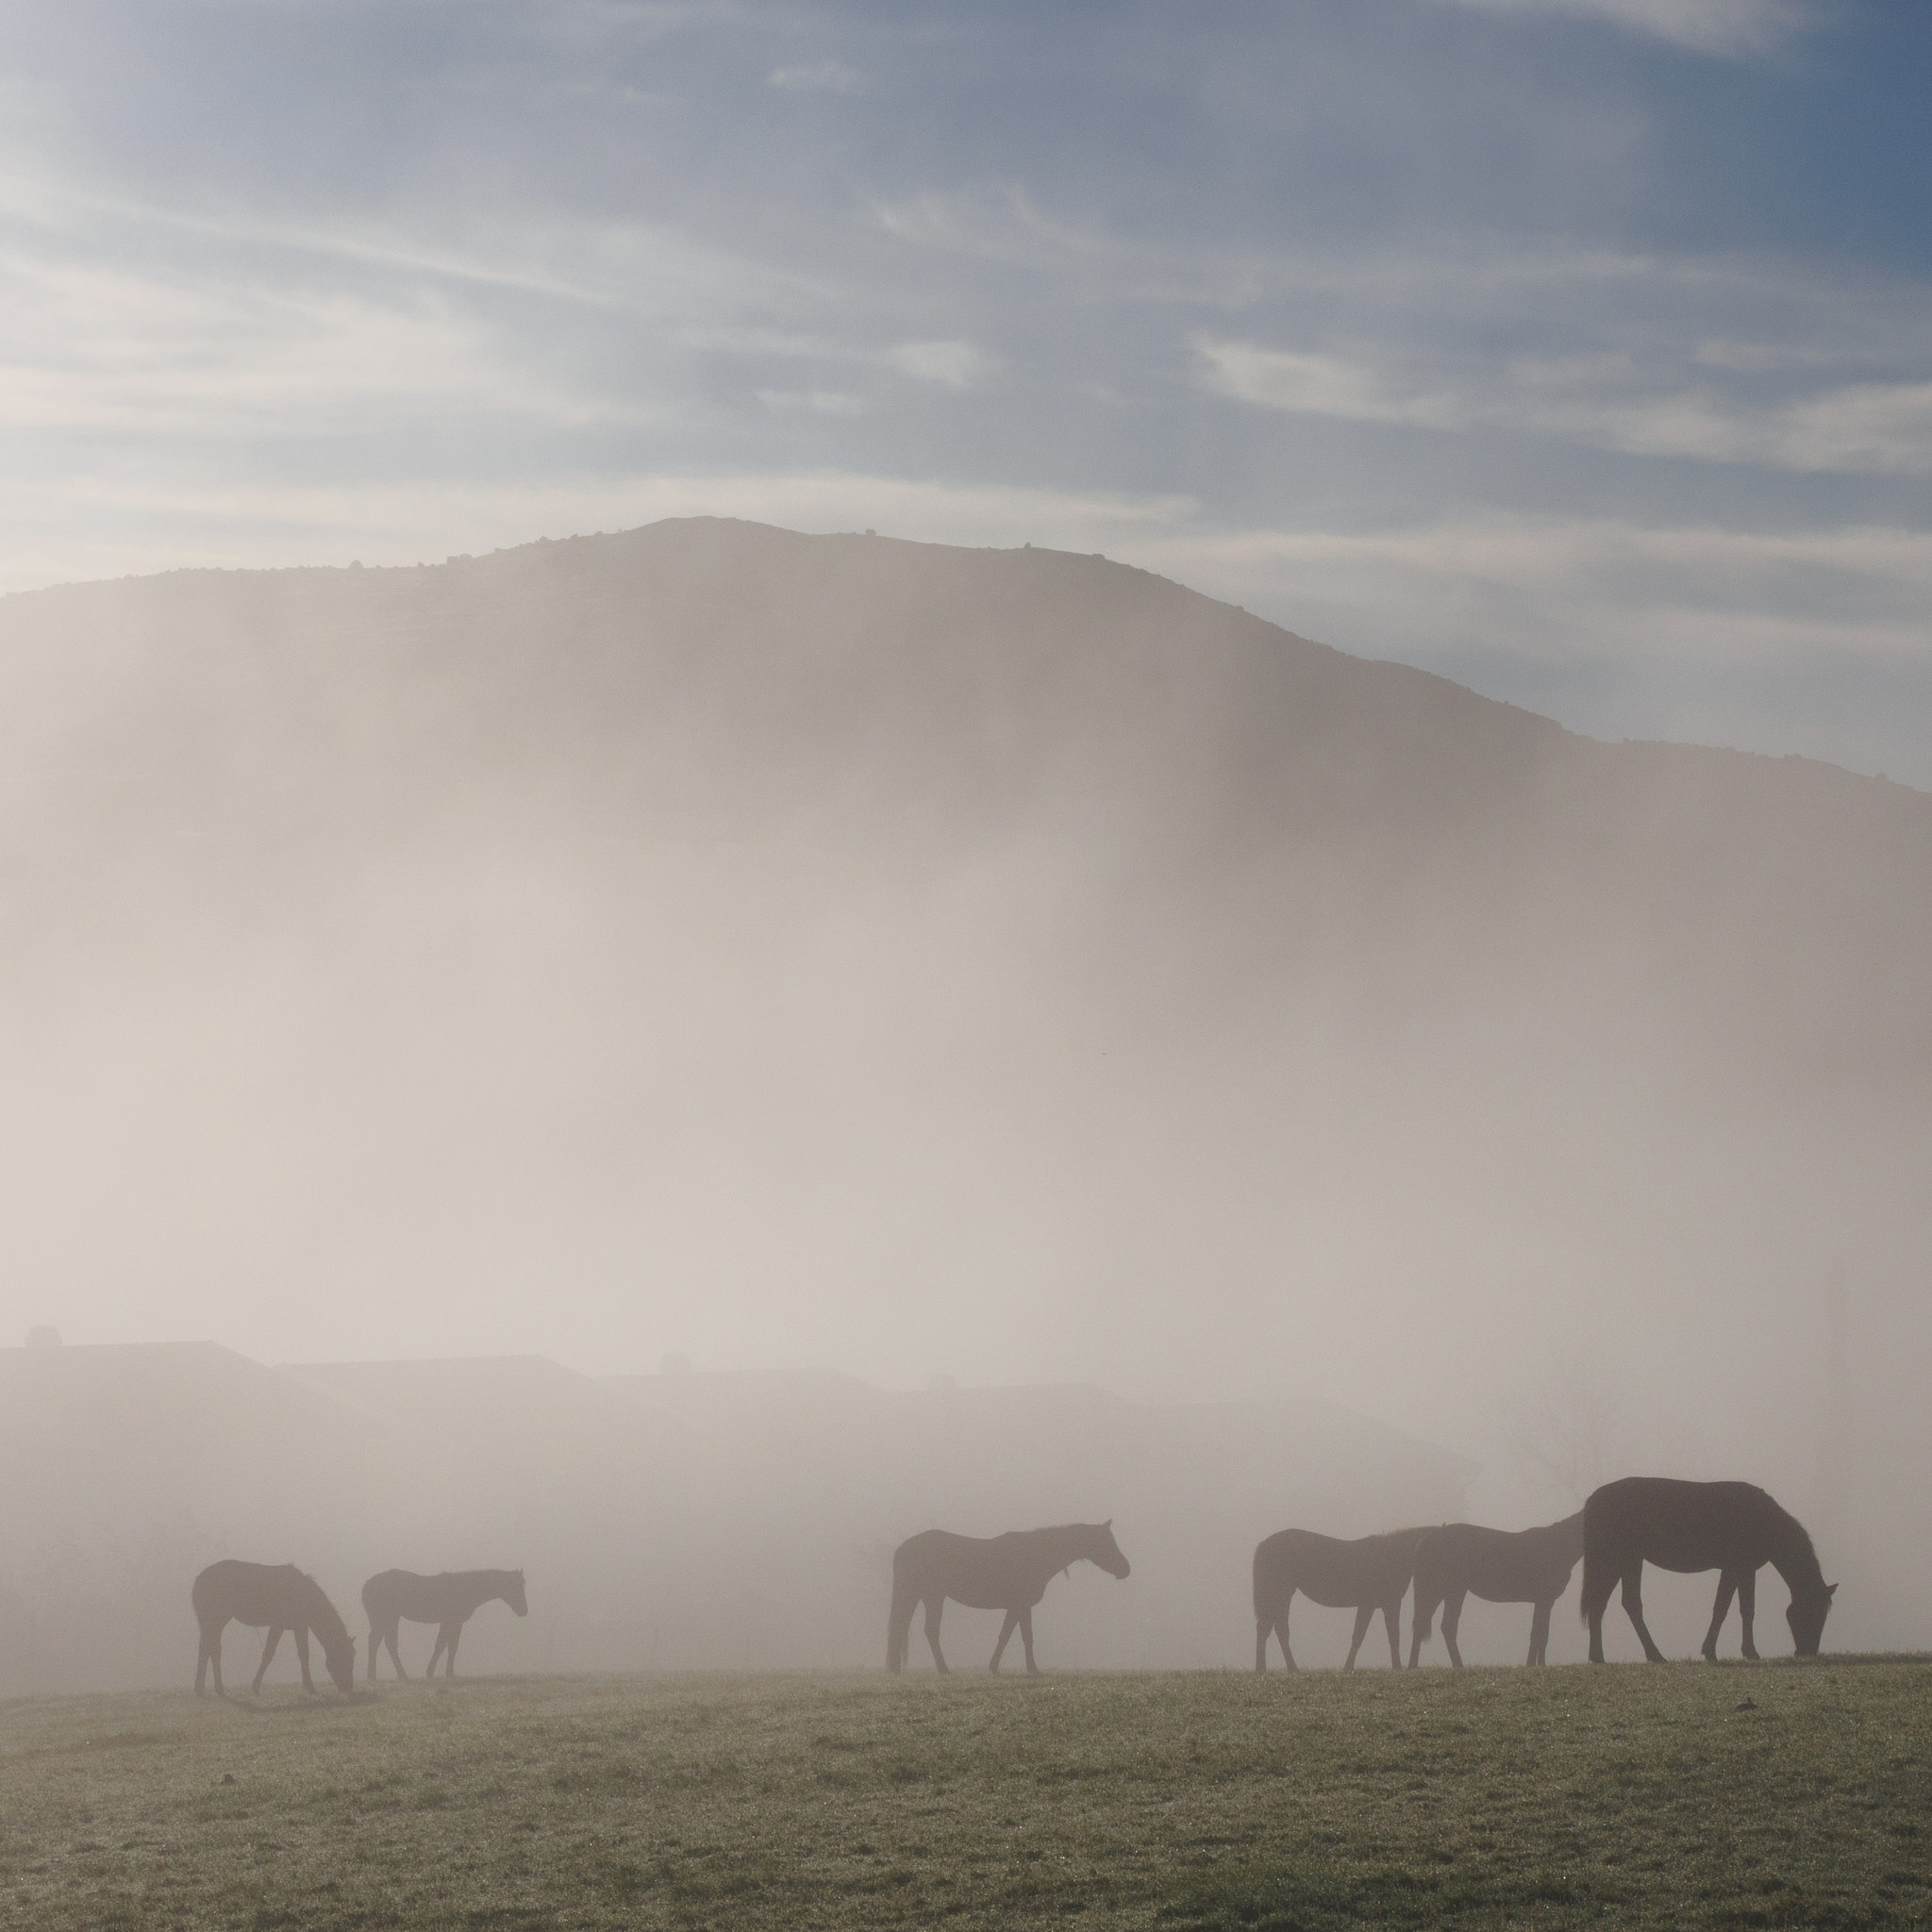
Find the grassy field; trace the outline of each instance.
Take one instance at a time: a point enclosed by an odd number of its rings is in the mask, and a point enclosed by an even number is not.
[[[222,1704],[177,1693],[37,1700],[0,1707],[0,1922],[33,1928],[809,1926],[1095,1924],[1172,1928],[1620,1924],[1843,1927],[1932,1923],[1932,1661],[1823,1659],[1815,1663],[1359,1674],[986,1677],[800,1676],[495,1680]]]

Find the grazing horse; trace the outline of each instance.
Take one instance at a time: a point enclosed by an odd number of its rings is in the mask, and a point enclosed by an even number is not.
[[[1837,1585],[1825,1585],[1810,1538],[1801,1524],[1759,1487],[1742,1482],[1696,1482],[1634,1476],[1607,1484],[1591,1493],[1584,1508],[1584,1574],[1580,1612],[1590,1627],[1590,1661],[1603,1663],[1602,1623],[1611,1591],[1621,1583],[1623,1604],[1651,1662],[1664,1660],[1643,1620],[1641,1591],[1642,1566],[1647,1561],[1681,1574],[1718,1570],[1720,1578],[1711,1623],[1701,1649],[1705,1658],[1714,1661],[1719,1633],[1735,1593],[1740,1609],[1743,1657],[1757,1658],[1753,1629],[1757,1571],[1769,1561],[1791,1591],[1787,1619],[1798,1656],[1816,1656]]]
[[[1409,1527],[1348,1541],[1296,1528],[1280,1531],[1257,1544],[1253,1560],[1253,1591],[1257,1628],[1256,1671],[1267,1670],[1267,1641],[1271,1631],[1277,1637],[1288,1668],[1297,1669],[1289,1642],[1289,1612],[1297,1590],[1324,1607],[1355,1607],[1357,1615],[1344,1670],[1351,1670],[1375,1610],[1381,1609],[1389,1637],[1392,1668],[1400,1669],[1399,1621],[1401,1603],[1411,1580],[1417,1543],[1427,1531]]]
[[[1415,1668],[1438,1605],[1441,1609],[1441,1631],[1454,1667],[1463,1668],[1457,1637],[1464,1600],[1470,1594],[1491,1603],[1530,1603],[1534,1607],[1527,1665],[1544,1664],[1552,1612],[1583,1552],[1583,1514],[1579,1512],[1556,1524],[1513,1533],[1463,1523],[1446,1524],[1426,1533],[1417,1548],[1414,1569],[1414,1600],[1409,1668]]]
[[[387,1643],[398,1678],[406,1678],[397,1645],[400,1621],[433,1623],[441,1626],[426,1674],[433,1677],[439,1659],[447,1654],[446,1675],[453,1678],[455,1657],[463,1624],[484,1604],[501,1599],[521,1618],[527,1614],[524,1571],[478,1570],[426,1576],[402,1570],[389,1570],[369,1578],[360,1592],[370,1625],[368,1670],[371,1683],[375,1682],[379,1650]]]
[[[1003,1608],[1007,1614],[989,1668],[997,1674],[1003,1654],[1016,1627],[1022,1636],[1027,1674],[1039,1674],[1034,1655],[1031,1614],[1054,1574],[1085,1558],[1122,1580],[1130,1574],[1130,1566],[1115,1541],[1110,1520],[1097,1524],[1075,1524],[1012,1532],[989,1539],[971,1538],[935,1529],[908,1538],[894,1553],[887,1668],[895,1674],[904,1668],[913,1612],[923,1603],[925,1633],[938,1671],[949,1670],[939,1643],[943,1603],[949,1598],[974,1608]]]
[[[216,1694],[225,1696],[221,1659],[222,1636],[229,1620],[269,1632],[251,1692],[257,1694],[285,1630],[293,1629],[305,1691],[314,1692],[309,1667],[308,1641],[311,1630],[322,1644],[329,1674],[340,1691],[352,1692],[354,1680],[354,1645],[343,1622],[314,1579],[291,1564],[272,1567],[226,1558],[204,1569],[192,1586],[192,1600],[201,1632],[195,1692],[203,1695],[208,1666],[212,1664]]]

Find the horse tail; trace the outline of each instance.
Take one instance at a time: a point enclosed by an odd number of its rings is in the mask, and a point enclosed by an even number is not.
[[[1255,1550],[1252,1573],[1253,1604],[1257,1625],[1273,1625],[1285,1605],[1294,1594],[1291,1554],[1283,1540],[1292,1533],[1285,1532],[1263,1541]]]
[[[1599,1614],[1607,1605],[1616,1580],[1614,1574],[1605,1574],[1607,1553],[1598,1541],[1593,1541],[1586,1536],[1583,1557],[1583,1578],[1578,1603],[1579,1621],[1590,1623],[1593,1607]]]
[[[905,1665],[912,1619],[919,1600],[918,1592],[895,1554],[892,1597],[889,1624],[887,1668],[890,1673],[900,1673]]]

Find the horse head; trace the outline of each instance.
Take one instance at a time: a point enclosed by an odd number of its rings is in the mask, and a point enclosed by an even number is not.
[[[527,1615],[525,1573],[521,1570],[508,1574],[510,1579],[505,1591],[503,1599],[520,1618]]]
[[[1838,1585],[1822,1585],[1803,1595],[1794,1594],[1786,1613],[1798,1656],[1814,1656],[1819,1652],[1823,1630]]]
[[[325,1646],[325,1656],[328,1674],[339,1690],[345,1694],[353,1694],[355,1676],[355,1640],[345,1636],[341,1643],[333,1648]]]
[[[1092,1527],[1092,1545],[1083,1552],[1088,1558],[1118,1579],[1125,1579],[1130,1574],[1129,1562],[1120,1549],[1112,1532],[1112,1518]]]

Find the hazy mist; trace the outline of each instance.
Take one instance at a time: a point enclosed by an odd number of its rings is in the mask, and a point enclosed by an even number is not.
[[[462,1657],[470,1669],[878,1661],[891,1543],[909,1531],[1113,1516],[1132,1579],[1076,1571],[1039,1613],[1043,1664],[1239,1662],[1253,1541],[1291,1521],[1346,1535],[1462,1512],[1510,1526],[1566,1514],[1595,1481],[1629,1472],[1757,1479],[1807,1522],[1840,1593],[1827,1647],[1924,1644],[1932,1557],[1924,1260],[1932,1195],[1932,796],[1807,761],[1586,739],[1417,671],[1343,657],[1138,570],[1057,551],[970,551],[697,520],[412,569],[198,572],[23,594],[0,602],[0,1147],[8,1236],[0,1338],[53,1324],[66,1347],[1,1351],[0,1617],[85,1600],[120,1632],[147,1591],[175,1619],[133,1662],[44,1650],[18,1687],[186,1675],[186,1577],[216,1554],[314,1567],[359,1636],[358,1583],[382,1566],[525,1565],[532,1619],[484,1612]],[[1528,1614],[1471,1607],[1468,1654],[1519,1660]],[[486,1356],[548,1359],[434,1374],[318,1366]],[[1708,1612],[1700,1580],[1653,1618],[1679,1652]],[[758,1538],[790,1554],[773,1580],[734,1568]],[[219,1350],[93,1354],[86,1345],[206,1341]],[[1578,1656],[1573,1592],[1558,1611],[1552,1657]],[[822,1369],[860,1382],[719,1375]],[[969,1616],[954,1660],[985,1662]]]

